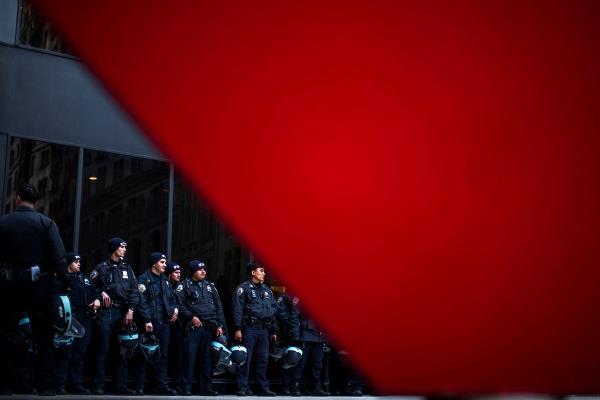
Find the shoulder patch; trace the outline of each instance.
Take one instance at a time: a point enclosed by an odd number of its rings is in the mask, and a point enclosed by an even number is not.
[[[243,294],[244,290],[242,287],[239,287],[237,291],[237,295],[240,296]]]
[[[98,277],[98,273],[97,270],[93,270],[90,274],[90,279],[93,280],[97,278]]]
[[[146,286],[143,284],[139,284],[138,287],[138,289],[140,293],[144,293],[146,290]]]
[[[179,284],[176,289],[177,292],[181,292],[183,289],[183,285],[181,284]]]

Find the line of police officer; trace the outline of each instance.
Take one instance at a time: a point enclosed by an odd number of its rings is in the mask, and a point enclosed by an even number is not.
[[[172,395],[179,393],[190,396],[194,377],[202,395],[218,395],[212,386],[213,361],[210,354],[211,344],[217,338],[226,343],[226,326],[222,304],[216,286],[206,279],[207,265],[197,259],[189,263],[190,277],[181,282],[181,268],[161,253],[151,253],[146,271],[136,278],[131,266],[124,261],[127,248],[126,240],[116,237],[109,240],[107,259],[97,265],[88,278],[80,271],[80,256],[75,253],[65,253],[56,225],[50,219],[34,210],[39,195],[32,185],[23,185],[18,192],[16,211],[0,218],[0,332],[5,340],[0,341],[6,360],[0,373],[0,389],[5,393],[10,392],[12,382],[10,373],[22,355],[15,352],[15,338],[31,352],[33,342],[38,344],[40,395],[66,394],[67,371],[69,371],[73,394],[90,394],[83,384],[84,356],[90,344],[93,318],[98,322],[97,350],[95,354],[95,384],[93,394],[104,395],[107,360],[112,349],[117,353],[114,380],[116,393],[130,395],[143,395],[145,390],[146,369],[150,369],[154,393]],[[284,370],[284,394],[300,395],[298,384],[305,366],[310,365],[312,381],[311,395],[328,395],[319,385],[324,338],[318,329],[298,308],[298,298],[284,296],[276,303],[272,291],[265,283],[265,269],[257,263],[249,263],[247,268],[248,278],[236,288],[231,305],[235,342],[244,345],[235,347],[246,357],[236,367],[239,396],[252,395],[248,381],[253,378],[259,395],[274,396],[266,376],[270,342],[277,342],[277,319],[281,322],[285,343],[294,346],[302,344],[305,354]],[[51,316],[55,314],[53,297],[66,292],[69,296],[72,315],[78,324],[79,335],[56,334]],[[26,365],[20,380],[23,391],[31,393],[31,365]],[[170,345],[172,352],[173,383],[178,390],[169,388],[167,375]],[[134,387],[126,386],[130,363]],[[134,351],[139,342],[142,352]],[[303,351],[293,347],[301,357]],[[291,365],[301,359],[299,366]]]

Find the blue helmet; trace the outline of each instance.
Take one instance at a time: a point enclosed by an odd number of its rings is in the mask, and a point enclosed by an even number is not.
[[[235,345],[230,348],[231,353],[230,358],[231,364],[225,367],[228,372],[235,375],[238,373],[241,366],[244,365],[247,359],[247,351],[246,347],[245,347],[240,344]]]
[[[282,362],[282,367],[285,369],[293,368],[299,363],[302,358],[303,354],[302,350],[299,348],[294,346],[290,346],[285,349],[281,358]]]
[[[211,342],[211,360],[213,364],[213,375],[219,375],[224,373],[226,367],[231,367],[232,363],[230,358],[232,353],[221,341],[217,340]]]
[[[60,295],[54,297],[54,302],[52,326],[55,331],[53,339],[54,348],[66,348],[72,345],[74,337],[82,338],[85,334],[85,328],[73,317],[70,300],[67,295]],[[24,318],[20,322],[26,323]]]
[[[160,347],[159,342],[155,335],[151,333],[145,333],[142,337],[139,343],[139,348],[147,361],[151,363],[155,363],[159,361],[161,356]]]
[[[128,325],[124,325],[119,333],[118,337],[118,341],[120,346],[120,355],[125,358],[131,358],[134,354],[134,352],[138,345],[139,337],[136,324],[133,322]]]

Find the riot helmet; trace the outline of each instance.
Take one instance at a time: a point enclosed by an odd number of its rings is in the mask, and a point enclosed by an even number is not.
[[[75,337],[82,338],[85,334],[85,328],[74,318],[73,318],[70,299],[67,295],[54,296],[52,314],[52,326],[55,331],[53,338],[53,344],[55,348],[67,348],[72,345]]]
[[[151,363],[155,363],[159,361],[161,356],[160,347],[159,342],[155,335],[151,333],[145,333],[141,338],[139,343],[139,347],[146,360]]]
[[[120,347],[120,355],[125,358],[131,358],[134,354],[134,352],[138,345],[139,337],[136,324],[133,322],[127,325],[124,324],[120,332],[119,331],[118,339]]]
[[[240,367],[244,365],[247,359],[247,351],[246,347],[245,347],[240,344],[233,345],[230,350],[231,352],[230,358],[231,364],[225,367],[228,372],[235,375],[240,371]]]
[[[294,346],[290,346],[285,349],[281,358],[282,362],[282,367],[285,369],[293,368],[299,363],[302,357],[303,353],[301,349]]]
[[[272,345],[270,350],[269,355],[273,360],[278,361],[282,358],[284,353],[287,347],[279,343],[277,344]]]
[[[18,323],[18,329],[17,329],[20,336],[25,342],[27,342],[33,339],[33,334],[31,324],[29,317],[26,313],[25,313],[20,316]]]
[[[213,375],[219,375],[225,372],[225,367],[231,367],[232,363],[231,358],[231,351],[220,341],[214,340],[216,341],[211,342],[211,359],[213,366]]]

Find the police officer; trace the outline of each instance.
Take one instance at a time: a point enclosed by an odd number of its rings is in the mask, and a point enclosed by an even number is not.
[[[277,394],[269,389],[269,383],[266,378],[266,373],[268,361],[269,343],[269,334],[272,340],[276,340],[275,308],[276,304],[271,289],[264,283],[265,275],[264,269],[259,263],[252,262],[247,265],[248,280],[242,283],[237,287],[232,300],[232,313],[235,332],[234,339],[243,343],[247,350],[247,361],[241,368],[237,378],[238,390],[237,396],[251,395],[248,384],[250,366],[255,358],[255,367],[256,381],[259,387],[259,395],[266,396],[273,396]]]
[[[210,344],[213,338],[223,335],[225,331],[225,320],[221,301],[215,285],[206,279],[207,267],[205,263],[194,259],[189,265],[190,278],[186,279],[183,284],[181,309],[182,321],[187,332],[187,336],[184,343],[185,348],[183,365],[182,388],[184,395],[191,395],[192,377],[194,372],[196,357],[200,360],[200,374],[197,378],[201,395],[219,395],[212,387],[212,363],[210,355]]]
[[[101,305],[100,300],[100,293],[87,277],[81,271],[80,263],[81,257],[76,253],[71,252],[66,254],[66,258],[68,266],[68,276],[70,284],[69,298],[70,298],[73,315],[77,321],[81,323],[85,330],[85,335],[81,338],[75,338],[73,344],[59,354],[57,361],[57,394],[61,395],[66,394],[65,387],[67,377],[67,373],[70,363],[70,376],[73,387],[72,394],[89,394],[90,392],[83,386],[83,377],[84,357],[90,341],[92,326],[92,319]]]
[[[174,296],[173,288],[164,274],[167,263],[165,253],[155,252],[150,255],[148,264],[151,267],[137,278],[141,301],[139,309],[139,313],[144,325],[145,332],[154,334],[159,341],[160,357],[157,362],[150,364],[153,381],[157,384],[156,394],[174,395],[178,393],[168,386],[167,364],[169,348],[170,328],[169,324],[175,322],[178,318],[179,311],[177,302]],[[145,356],[138,357],[140,364],[135,370],[136,394],[143,396],[144,392],[146,361]]]
[[[298,297],[293,297],[291,300],[292,306],[298,310],[299,316],[299,327],[301,347],[303,351],[303,356],[298,365],[294,370],[294,378],[296,385],[292,392],[293,395],[300,395],[299,390],[299,384],[305,369],[309,369],[311,381],[312,381],[306,394],[316,396],[329,396],[329,393],[323,390],[321,386],[321,370],[324,353],[323,352],[323,346],[326,341],[325,335],[309,317],[300,308],[300,301]]]
[[[174,388],[179,394],[183,394],[181,383],[181,376],[183,369],[183,342],[181,318],[178,318],[176,321],[170,324],[171,331],[170,335],[169,358],[169,366],[168,370],[171,376]],[[167,265],[165,273],[174,292],[176,301],[178,305],[182,304],[182,297],[183,285],[181,281],[181,268],[179,264],[171,260]]]
[[[284,294],[277,300],[276,313],[276,317],[279,323],[280,331],[280,339],[282,343],[295,346],[299,346],[299,330],[300,326],[299,315],[299,311],[294,302],[297,298]],[[285,369],[282,370],[282,395],[288,396],[292,393],[298,397],[300,394],[295,376],[295,371],[296,367]]]
[[[127,244],[123,239],[116,237],[110,240],[108,245],[109,255],[108,259],[97,265],[95,270],[90,274],[90,278],[100,292],[102,305],[100,319],[99,345],[96,356],[96,387],[93,393],[99,395],[104,394],[104,385],[106,369],[106,361],[109,353],[111,338],[119,332],[123,326],[132,326],[134,310],[138,307],[139,299],[138,285],[131,266],[123,261],[126,251]],[[118,394],[135,394],[134,390],[127,389],[126,382],[128,369],[126,357],[117,357],[115,373],[115,383]]]
[[[55,275],[65,289],[69,285],[66,273],[65,250],[56,225],[51,219],[36,211],[36,204],[40,196],[35,187],[24,183],[17,192],[16,204],[17,208],[11,213],[0,217],[0,333],[10,332],[19,323],[16,316],[24,312],[29,315],[35,340],[38,344],[38,354],[40,363],[39,390],[41,395],[55,395],[53,332],[50,321]],[[0,340],[2,358],[0,374],[0,388],[5,394],[10,392],[11,374],[15,365],[15,347],[5,340]]]

